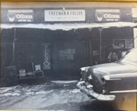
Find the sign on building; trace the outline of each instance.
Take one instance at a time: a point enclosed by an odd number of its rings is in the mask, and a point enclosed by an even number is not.
[[[68,10],[64,9],[62,10],[45,10],[44,13],[44,19],[46,22],[50,21],[54,22],[55,21],[85,21],[85,10]]]
[[[29,10],[25,9],[10,9],[9,11],[8,9],[7,16],[7,21],[10,22],[33,22],[34,20],[34,15],[33,10],[27,9]]]
[[[113,21],[117,22],[115,21],[120,21],[120,10],[118,9],[96,9],[95,12],[95,21],[98,22],[115,22]]]
[[[44,55],[43,68],[45,70],[49,70],[51,68],[50,63],[50,49],[49,48],[50,44],[49,43],[45,43],[44,46]]]

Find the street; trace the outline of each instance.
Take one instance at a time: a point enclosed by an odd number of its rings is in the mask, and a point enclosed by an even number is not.
[[[0,88],[0,110],[45,110],[68,110],[81,111],[108,110],[131,110],[135,111],[136,103],[136,99],[133,104],[132,99],[130,99],[127,100],[129,101],[125,101],[126,99],[122,99],[122,101],[116,104],[116,101],[110,102],[98,101],[89,97],[80,91],[76,86],[77,81],[64,82],[58,81],[54,81],[52,82],[46,83],[38,85],[26,85],[24,84],[15,86],[7,87]],[[130,98],[132,96],[134,95],[130,95]],[[125,97],[128,98],[129,98],[129,96]]]

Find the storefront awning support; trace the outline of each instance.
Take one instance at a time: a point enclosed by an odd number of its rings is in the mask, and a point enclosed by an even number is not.
[[[102,46],[102,34],[103,28],[99,27],[101,28],[98,28],[100,35],[100,40],[99,38],[100,44],[99,52],[100,54],[100,63],[102,63],[102,50],[101,52]]]
[[[15,62],[15,43],[17,39],[16,36],[16,28],[14,28],[14,33],[13,46],[13,52],[12,63],[14,66]]]

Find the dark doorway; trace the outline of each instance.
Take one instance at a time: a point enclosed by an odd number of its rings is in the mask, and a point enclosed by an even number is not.
[[[62,79],[70,79],[68,78],[72,79],[76,78],[80,76],[79,69],[81,67],[89,65],[90,62],[89,57],[88,45],[86,41],[82,40],[64,40],[66,41],[61,40],[59,41],[57,41],[53,43],[52,54],[52,64],[54,77]]]

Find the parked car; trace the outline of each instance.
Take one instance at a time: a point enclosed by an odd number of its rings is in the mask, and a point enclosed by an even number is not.
[[[128,93],[132,93],[137,92],[137,53],[137,48],[136,48],[129,50],[119,61],[111,63],[108,63],[97,65],[92,66],[84,67],[81,68],[81,73],[82,77],[78,83],[77,82],[77,87],[83,92],[87,94],[89,96],[98,99],[96,100],[106,101],[110,101],[115,100],[117,94]]]

